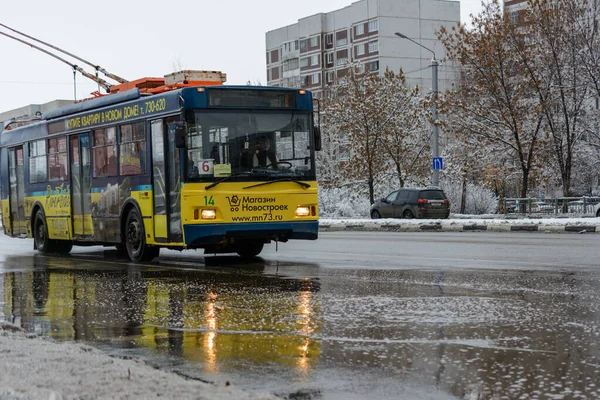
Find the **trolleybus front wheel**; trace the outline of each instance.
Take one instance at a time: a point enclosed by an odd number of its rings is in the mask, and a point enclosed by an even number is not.
[[[151,247],[146,244],[145,236],[145,232],[142,219],[138,211],[134,208],[129,211],[126,222],[125,240],[125,244],[128,256],[133,262],[150,261],[159,255],[159,247]]]
[[[33,236],[34,236],[35,245],[38,251],[45,254],[50,252],[50,248],[53,242],[49,239],[48,234],[45,217],[42,211],[40,209],[35,215]]]
[[[33,233],[36,249],[44,254],[51,253],[69,253],[73,246],[71,241],[49,239],[47,226],[44,214],[40,209],[35,216],[33,229]]]
[[[264,243],[260,242],[254,242],[251,241],[247,242],[243,242],[236,245],[236,251],[238,255],[244,258],[251,258],[257,256],[263,250]]]

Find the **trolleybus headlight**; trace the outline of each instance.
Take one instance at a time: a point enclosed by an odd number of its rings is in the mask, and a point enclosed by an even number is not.
[[[311,215],[310,214],[310,207],[306,206],[298,206],[295,213],[297,217],[302,217]]]
[[[216,210],[212,209],[203,209],[201,213],[202,220],[203,219],[215,219],[216,217]]]

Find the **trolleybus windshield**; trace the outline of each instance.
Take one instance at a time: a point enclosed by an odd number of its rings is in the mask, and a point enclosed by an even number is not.
[[[311,141],[312,124],[310,112],[286,111],[273,111],[203,110],[187,113],[186,169],[187,182],[211,182],[227,177],[234,181],[257,181],[281,178],[289,178],[301,180],[315,180],[315,164]]]

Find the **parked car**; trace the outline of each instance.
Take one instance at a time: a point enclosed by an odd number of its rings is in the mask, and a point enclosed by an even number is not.
[[[546,213],[552,213],[554,210],[554,206],[545,202],[541,201],[536,201],[531,204],[531,212]]]
[[[583,200],[577,200],[573,201],[569,201],[567,204],[567,212],[570,213],[583,213],[585,212],[584,208],[584,204]],[[587,208],[588,212],[590,210],[592,206],[588,203]]]
[[[446,197],[442,189],[438,187],[428,187],[424,188],[403,188],[395,191],[375,202],[371,207],[370,214],[372,219],[385,218],[448,218],[450,211],[450,202]]]

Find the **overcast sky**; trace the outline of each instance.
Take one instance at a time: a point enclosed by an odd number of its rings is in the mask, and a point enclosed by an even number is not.
[[[293,23],[299,19],[316,13],[332,11],[351,4],[353,0],[304,0],[300,1],[276,0],[233,0],[207,1],[171,0],[167,1],[145,0],[107,0],[92,2],[69,0],[26,0],[6,1],[2,3],[1,23],[62,48],[129,80],[147,76],[162,76],[180,67],[187,69],[220,70],[227,74],[227,84],[244,84],[248,81],[266,83],[265,58],[265,32]],[[73,75],[70,67],[45,54],[0,34],[0,112],[31,104],[40,104],[56,99],[74,99]],[[77,74],[77,98],[89,97],[91,92],[97,89],[97,84]],[[481,0],[461,0],[461,22],[468,22],[470,13],[479,13]],[[80,65],[89,72],[94,72],[90,66]],[[4,28],[0,28],[1,32],[12,33]]]

